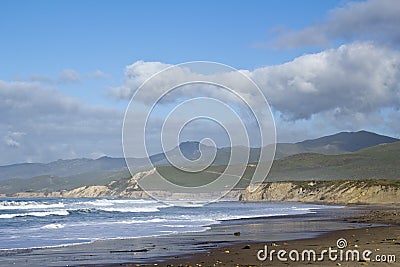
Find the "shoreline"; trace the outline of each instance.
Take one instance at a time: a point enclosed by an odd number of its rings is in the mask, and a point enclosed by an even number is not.
[[[354,224],[367,223],[371,225],[359,228],[336,230],[321,234],[316,237],[286,240],[259,242],[249,241],[251,242],[230,245],[212,249],[204,253],[200,253],[184,256],[180,259],[168,259],[157,266],[310,266],[308,265],[319,266],[322,264],[325,266],[358,266],[362,265],[377,266],[400,266],[400,209],[394,205],[389,206],[369,205],[353,205],[348,207],[359,209],[360,214],[355,216],[346,217],[338,219],[334,219]],[[361,253],[366,250],[370,250],[373,253],[369,257],[370,261],[366,261],[360,256],[359,260],[350,258],[348,261],[339,259],[335,261],[326,256],[320,262],[321,253],[324,249],[333,248],[339,250],[337,246],[337,242],[344,238],[347,244],[343,251],[353,250],[357,250]],[[316,260],[294,261],[289,260],[287,254],[293,250],[300,251],[311,250],[316,251]],[[266,248],[270,249],[266,251],[275,250],[275,260],[268,257],[264,261],[257,259],[257,254],[261,250],[265,251]],[[286,261],[277,260],[277,253],[280,249],[286,252]],[[376,257],[387,258],[386,262],[378,262]],[[152,266],[152,263],[139,266]],[[265,256],[265,253],[261,253],[260,256]],[[373,224],[382,224],[380,226]]]
[[[87,244],[41,249],[29,249],[24,253],[13,253],[0,257],[0,266],[8,266],[12,264],[19,266],[153,266],[215,266],[245,266],[271,266],[271,262],[262,262],[257,260],[256,253],[267,244],[272,248],[292,248],[296,246],[301,248],[331,246],[335,245],[331,238],[329,243],[325,238],[330,235],[336,237],[345,230],[352,235],[365,235],[362,229],[369,229],[370,233],[377,231],[379,235],[397,232],[393,245],[400,247],[394,243],[400,242],[400,226],[381,226],[382,223],[395,222],[399,223],[399,209],[394,205],[387,207],[367,205],[354,205],[341,207],[324,205],[322,209],[316,209],[311,213],[292,215],[279,215],[267,217],[232,219],[208,226],[204,232],[191,232],[172,234],[162,236],[130,239],[98,240]],[[360,266],[358,263],[348,266]],[[281,263],[273,262],[274,266]],[[370,211],[374,216],[370,218]],[[288,266],[287,262],[281,264]]]
[[[212,249],[204,253],[199,253],[188,256],[182,256],[181,259],[169,259],[157,264],[159,266],[307,266],[311,265],[316,266],[342,266],[358,266],[362,265],[377,266],[400,266],[399,260],[400,238],[400,226],[376,226],[347,230],[338,230],[324,234],[314,238],[309,238],[271,242],[251,242],[226,246],[219,248]],[[367,249],[374,253],[369,257],[372,261],[366,261],[361,258],[347,261],[338,259],[331,262],[326,254],[322,261],[319,261],[322,251],[330,247],[339,251],[337,247],[337,241],[344,238],[347,243],[346,250],[359,250],[361,255]],[[300,255],[302,251],[309,250],[314,250],[316,253],[316,260],[307,260],[291,261],[287,255],[292,250],[299,251]],[[374,262],[377,255],[389,257],[395,255],[396,262]],[[264,261],[257,259],[257,253],[261,250],[265,251],[266,245],[269,257]],[[286,261],[281,261],[277,259],[278,250],[283,250],[287,252],[286,257]],[[137,266],[154,266],[154,263],[148,263]],[[275,250],[272,261],[270,257],[271,250]],[[118,266],[116,265],[103,265],[106,266]],[[127,264],[122,266],[133,266]],[[264,256],[264,252],[260,255]]]
[[[299,266],[321,266],[358,266],[362,265],[379,266],[400,266],[400,209],[394,205],[387,206],[373,205],[350,205],[337,210],[338,212],[334,218],[325,218],[321,215],[321,219],[314,217],[312,221],[321,223],[332,222],[348,223],[355,228],[330,230],[311,236],[305,237],[261,242],[252,240],[235,242],[231,241],[217,243],[205,242],[209,247],[204,251],[160,258],[152,261],[148,261],[144,263],[132,262],[98,265],[102,266],[164,266],[168,267],[177,266],[185,267],[196,266]],[[340,259],[333,261],[325,256],[322,261],[318,260],[323,250],[330,248],[340,250],[336,247],[338,240],[344,238],[348,245],[342,249],[345,253],[349,250],[357,250],[361,253],[366,250],[372,251],[369,261],[365,261],[361,255],[359,259]],[[308,250],[316,250],[316,261],[279,261],[276,254],[280,249],[289,252],[293,250],[301,251]],[[257,259],[257,253],[266,247],[275,250],[275,260],[267,259],[263,261]],[[303,218],[313,215],[309,213],[302,215],[274,216],[274,219],[285,218]],[[388,262],[376,262],[376,256],[389,257]]]
[[[356,211],[352,208],[340,208],[324,206],[316,209],[311,213],[292,215],[262,217],[228,220],[207,226],[205,231],[180,233],[150,237],[99,240],[86,244],[38,249],[30,249],[23,251],[9,251],[0,258],[0,266],[8,266],[12,265],[23,266],[63,266],[67,265],[74,266],[86,265],[105,266],[126,264],[142,264],[157,263],[161,264],[160,259],[168,261],[175,258],[208,251],[210,249],[252,241],[262,241],[266,236],[271,240],[299,239],[306,237],[315,237],[321,233],[353,226],[349,224],[335,219],[345,216],[353,215]],[[237,232],[241,232],[240,236],[235,236]],[[284,232],[281,226],[285,225]]]

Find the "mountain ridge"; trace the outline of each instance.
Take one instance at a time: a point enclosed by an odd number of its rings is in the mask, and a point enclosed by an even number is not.
[[[347,154],[335,155],[324,155],[313,153],[307,153],[294,155],[274,161],[270,172],[266,178],[267,182],[310,181],[308,182],[319,181],[358,180],[395,181],[400,182],[398,159],[400,152],[400,141],[395,143],[382,144]],[[117,196],[128,187],[135,191],[139,191],[133,178],[147,171],[141,171],[132,176],[126,169],[124,173],[109,173],[100,179],[87,175],[75,177],[34,177],[27,180],[21,179],[13,179],[0,182],[0,193],[10,197],[19,192],[32,193],[32,197],[58,191],[61,197],[67,191],[73,195],[77,188],[82,189],[78,195],[82,196],[87,193],[87,197],[92,196],[93,190],[97,191],[102,194],[107,194],[111,197]],[[199,173],[192,173],[189,180],[187,173],[172,166],[158,166],[157,172],[173,183],[184,186],[200,186],[211,182],[219,177],[225,170],[227,166],[211,166]],[[235,189],[242,189],[247,187],[255,171],[256,164],[250,163],[245,166],[245,171]],[[232,173],[238,172],[244,167],[240,164],[230,166]],[[147,174],[147,181],[156,181],[152,174]],[[123,197],[132,196],[128,191]],[[154,190],[163,190],[155,185]]]
[[[22,179],[26,179],[39,176],[51,176],[64,177],[81,175],[85,174],[100,173],[117,172],[126,170],[126,163],[124,158],[115,158],[104,156],[97,159],[90,159],[86,158],[59,160],[48,163],[22,163],[3,166],[0,166],[0,181],[17,178]],[[395,142],[400,140],[392,137],[385,136],[370,132],[364,131],[356,132],[343,132],[318,138],[295,143],[278,143],[276,149],[276,154],[275,159],[281,159],[292,155],[304,153],[317,153],[327,155],[331,155],[348,153],[356,151],[355,149],[364,149],[373,145]],[[176,157],[181,149],[182,154],[190,160],[195,160],[201,155],[200,150],[207,155],[212,155],[214,148],[207,146],[195,141],[188,141],[182,143],[177,147],[165,153],[160,153],[150,156],[150,161],[157,166],[169,165],[167,157]],[[218,148],[216,156],[212,165],[227,165],[233,149],[238,153],[243,153],[247,148],[239,147],[230,147]],[[139,171],[150,167],[148,159],[144,158],[127,159],[132,161],[130,165],[138,167],[134,171]],[[261,148],[250,148],[250,157],[249,162],[254,162],[258,161]],[[231,163],[236,164],[243,162],[235,162],[235,158]],[[262,149],[269,149],[268,146]]]
[[[329,145],[338,147],[338,149],[347,151],[354,152],[361,149],[385,143],[391,143],[399,141],[399,139],[370,132],[363,130],[355,132],[341,132],[331,135],[320,137],[315,139],[305,140],[300,142],[294,143],[296,144],[305,145],[309,147],[321,147]]]

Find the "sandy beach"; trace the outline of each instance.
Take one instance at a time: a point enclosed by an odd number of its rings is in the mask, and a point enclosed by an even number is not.
[[[338,230],[323,234],[318,237],[292,240],[285,240],[269,242],[240,242],[237,244],[231,244],[221,245],[217,248],[208,249],[206,252],[180,256],[175,256],[172,258],[164,258],[162,262],[157,261],[144,264],[136,263],[119,264],[113,266],[310,266],[308,265],[318,266],[400,266],[400,210],[394,206],[387,207],[373,206],[362,206],[354,208],[360,212],[355,216],[349,216],[332,220],[340,220],[354,225],[367,224],[370,226],[354,229]],[[277,260],[277,252],[281,250],[289,252],[295,250],[299,251],[312,250],[316,252],[316,261],[308,260],[302,261],[300,256],[300,261],[291,261],[286,253],[287,261]],[[336,260],[331,260],[327,255],[320,261],[321,252],[330,247],[339,251],[358,250],[361,256],[358,260],[355,255],[354,261],[350,254],[348,260],[344,256],[342,261],[339,253]],[[257,253],[261,250],[265,249],[265,245],[270,250],[276,251],[272,260],[269,258],[264,261],[257,259]],[[342,249],[338,249],[338,239],[344,239],[347,243],[346,247]],[[361,253],[367,250],[371,251],[369,260],[363,260]],[[375,224],[386,224],[381,226]],[[261,256],[265,256],[262,252]]]
[[[155,237],[126,239],[102,240],[91,243],[62,247],[39,249],[30,249],[14,252],[0,253],[0,266],[303,266],[307,265],[320,266],[358,266],[362,265],[379,266],[399,266],[400,236],[400,210],[395,206],[387,206],[383,207],[368,205],[369,206],[325,207],[317,210],[313,213],[289,216],[280,216],[234,220],[226,221],[220,224],[211,226],[209,230],[202,232],[183,233]],[[330,247],[339,251],[337,244],[338,239],[344,239],[347,244],[341,251],[358,250],[360,254],[366,250],[370,250],[370,261],[366,261],[361,258],[353,261],[330,260],[327,254],[320,260],[322,252]],[[311,250],[315,251],[316,260],[301,260],[303,250]],[[259,260],[256,255],[265,256],[264,252],[258,252],[265,249],[267,245],[268,255],[274,249],[273,259]],[[377,255],[385,258],[395,256],[397,262],[375,262]],[[289,259],[288,253],[296,249],[300,254],[299,262]],[[287,261],[279,260],[277,256],[280,250],[287,252],[286,256]]]
[[[201,253],[190,256],[186,258],[172,260],[158,265],[161,266],[306,266],[310,265],[319,266],[358,266],[362,265],[375,266],[400,266],[400,210],[395,207],[362,206],[360,215],[353,217],[348,217],[343,219],[344,221],[356,224],[360,223],[383,224],[389,224],[386,226],[364,227],[359,229],[343,230],[339,230],[328,233],[315,238],[269,242],[257,242],[245,244],[245,243],[213,249],[205,253]],[[302,251],[307,250],[313,250],[317,252],[317,260],[321,254],[322,251],[330,247],[337,250],[337,243],[338,239],[345,239],[348,245],[342,250],[357,250],[361,252],[367,250],[371,251],[370,261],[366,261],[362,259],[351,261],[342,261],[338,260],[332,261],[327,256],[321,261],[292,261],[289,259],[286,261],[281,261],[276,258],[272,260],[261,261],[257,259],[257,254],[259,250],[265,249],[265,244],[271,250],[283,250],[288,252],[292,250]],[[387,262],[392,259],[383,260],[393,255],[396,257],[396,262]],[[381,259],[385,262],[376,262]],[[282,258],[288,258],[287,254]]]

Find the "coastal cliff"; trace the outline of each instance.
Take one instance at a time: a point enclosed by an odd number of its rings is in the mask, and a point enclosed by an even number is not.
[[[396,181],[380,180],[352,180],[342,181],[311,181],[275,182],[271,182],[250,186],[243,191],[240,197],[240,201],[282,201],[307,202],[337,204],[388,204],[400,202],[400,183]]]
[[[371,180],[344,180],[322,181],[291,181],[271,182],[263,183],[258,186],[254,185],[248,187],[244,190],[233,190],[226,195],[226,198],[244,201],[280,201],[309,202],[325,204],[385,204],[400,203],[400,181],[394,180],[382,180],[375,179]],[[105,185],[82,186],[71,190],[27,192],[19,192],[12,194],[0,195],[0,197],[35,198],[96,198],[101,197],[124,198],[149,198],[148,194],[140,189],[137,182],[144,177],[150,176],[155,173],[156,169],[136,173],[133,177],[113,181]],[[173,199],[179,199],[183,198],[194,199],[208,198],[213,196],[208,193],[189,194],[183,193],[174,193],[163,191],[152,191],[150,195],[162,198]]]

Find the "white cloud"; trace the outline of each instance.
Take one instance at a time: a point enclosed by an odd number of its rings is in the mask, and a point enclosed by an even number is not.
[[[320,53],[302,56],[290,62],[281,65],[256,69],[250,75],[264,91],[273,107],[280,112],[288,119],[300,119],[309,118],[313,115],[328,110],[334,111],[336,115],[345,114],[368,113],[386,107],[400,106],[400,52],[370,43],[354,43],[348,45],[344,45],[336,49],[327,50]]]
[[[97,70],[87,75],[89,78],[102,79],[106,79],[110,78],[110,75],[107,74],[100,70]]]
[[[4,139],[5,142],[7,146],[18,148],[20,145],[20,143],[19,143],[10,137],[8,136],[7,135]]]
[[[278,118],[278,132],[283,138],[278,137],[280,141],[289,140],[298,140],[304,137],[315,137],[337,131],[348,130],[375,129],[380,132],[395,133],[394,128],[383,127],[377,124],[390,125],[389,119],[394,117],[400,106],[400,52],[392,48],[371,42],[354,42],[335,49],[330,49],[319,53],[304,55],[284,64],[260,68],[253,70],[241,70],[256,82],[262,90]],[[112,92],[116,97],[129,100],[140,84],[155,73],[169,64],[139,61],[127,67],[126,72],[126,82],[119,88],[114,88]],[[160,95],[162,89],[183,80],[183,74],[193,79],[202,78],[200,74],[182,69],[178,69],[171,79],[157,81],[156,85],[142,93],[141,99],[144,104],[150,104],[155,95]],[[169,105],[178,99],[189,98],[200,94],[221,99],[226,99],[226,91],[201,86],[176,91],[173,96],[159,103]],[[237,79],[237,73],[229,72],[215,74],[214,80],[230,85],[241,93],[249,95],[250,103],[253,108],[266,109],[256,97],[252,97],[248,88]],[[296,133],[304,133],[304,135],[292,133],[290,127],[294,127]],[[382,110],[389,110],[387,115]]]
[[[94,155],[105,154],[112,156],[122,156],[121,139],[121,132],[123,112],[109,108],[85,105],[77,99],[66,96],[55,89],[43,86],[37,83],[0,81],[0,111],[2,115],[0,119],[0,134],[5,142],[0,142],[0,165],[19,162],[46,162],[61,158],[90,157]]]
[[[325,22],[315,24],[300,30],[284,30],[272,43],[273,47],[281,49],[289,49],[306,46],[325,46],[336,40],[354,41],[355,40],[372,40],[396,45],[400,45],[400,13],[400,5],[398,0],[369,0],[367,1],[348,2],[342,7],[331,10]]]
[[[304,138],[311,138],[344,130],[356,130],[365,129],[395,135],[399,132],[400,82],[400,53],[392,48],[368,42],[355,42],[341,47],[299,57],[285,64],[241,71],[254,79],[263,91],[277,116],[278,141],[299,141]],[[85,105],[76,98],[69,97],[52,88],[36,82],[10,82],[0,81],[0,138],[4,141],[0,143],[0,165],[18,162],[44,162],[61,158],[90,157],[103,155],[122,156],[121,135],[123,115],[122,111],[109,108]],[[128,100],[141,84],[152,75],[171,65],[163,63],[139,61],[126,67],[126,81],[120,88],[114,88],[112,92],[116,97]],[[177,99],[189,98],[201,94],[221,99],[226,99],[226,92],[213,88],[201,86],[194,86],[181,90],[177,90],[173,96],[160,103],[168,111]],[[161,88],[185,79],[201,78],[201,74],[182,68],[169,80],[157,80],[156,85],[143,93],[141,100],[145,104],[161,92]],[[261,109],[266,107],[260,105],[259,99],[251,95],[248,89],[234,72],[214,74],[213,79],[232,86],[243,94],[247,94],[252,106]],[[152,140],[158,140],[160,124],[156,118],[156,123],[150,124],[148,139],[152,153],[159,151],[159,144]],[[187,140],[207,136],[208,126],[194,124],[187,131]],[[217,143],[223,143],[222,137],[218,136]]]
[[[80,76],[78,72],[74,70],[70,69],[66,69],[61,72],[59,77],[59,81],[64,82],[76,82],[80,80]]]
[[[5,137],[5,142],[8,146],[13,147],[19,147],[20,145],[21,144],[9,137]]]
[[[8,132],[6,136],[4,137],[4,141],[6,145],[12,147],[17,148],[21,147],[19,146],[21,145],[19,141],[16,140],[20,139],[23,135],[24,136],[27,134],[24,132]]]
[[[137,61],[131,65],[127,66],[125,70],[125,75],[126,79],[125,84],[119,87],[113,88],[111,90],[111,94],[118,99],[130,99],[139,86],[149,78],[153,75],[162,70],[170,66],[169,64],[165,64],[160,62],[151,62]]]
[[[263,99],[258,96],[254,91],[255,87],[248,79],[238,72],[232,69],[210,64],[210,68],[221,68],[215,73],[211,70],[203,69],[207,67],[201,63],[198,65],[181,65],[173,68],[169,68],[168,72],[164,72],[160,75],[152,77],[151,81],[151,85],[146,84],[135,97],[146,105],[153,105],[154,103],[169,104],[179,101],[184,98],[203,97],[210,97],[229,102],[243,103],[242,98],[254,109],[260,108],[265,110]],[[112,88],[110,92],[115,98],[129,100],[136,93],[138,89],[145,81],[158,72],[165,69],[171,65],[159,62],[150,62],[138,61],[133,64],[126,67],[125,74],[125,81],[123,85],[119,87]],[[209,84],[209,82],[223,85],[229,89],[225,90],[220,87]],[[239,97],[228,90],[232,89],[241,96]],[[243,73],[249,75],[250,71],[242,70]],[[205,83],[196,83],[196,81],[208,81]],[[187,85],[188,82],[195,82],[195,83]],[[184,86],[177,86],[181,84],[187,84]]]
[[[400,106],[400,53],[390,48],[367,42],[357,42],[314,54],[304,55],[284,64],[256,69],[252,71],[244,70],[242,71],[251,77],[259,86],[266,96],[271,106],[285,118],[289,120],[307,119],[314,115],[323,112],[330,111],[338,116],[348,114],[367,114],[383,108]],[[114,88],[112,92],[115,96],[128,100],[141,84],[145,80],[168,64],[138,61],[126,68],[126,82],[122,87]],[[182,80],[184,75],[195,80],[201,78],[200,74],[178,69],[171,79],[156,82],[157,86],[151,88],[142,94],[142,101],[146,104],[155,95],[160,95],[163,89]],[[181,97],[188,97],[201,93],[214,97],[225,96],[226,92],[203,86],[178,91],[164,103],[169,103]],[[246,85],[241,83],[236,72],[214,74],[214,80],[230,85],[242,94],[251,94]],[[261,103],[258,98],[249,96],[253,108]]]

